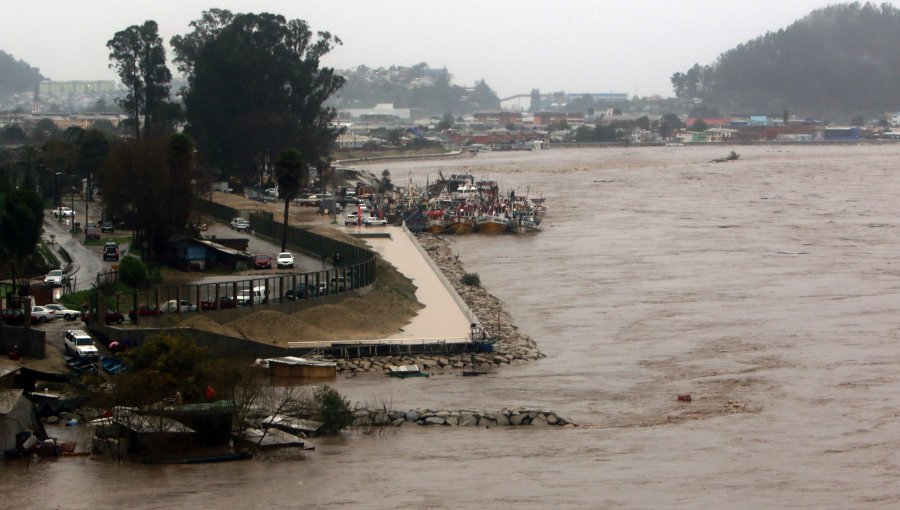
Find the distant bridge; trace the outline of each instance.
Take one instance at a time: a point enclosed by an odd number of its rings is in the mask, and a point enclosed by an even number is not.
[[[563,91],[556,92],[540,93],[541,100],[556,100],[564,98],[566,102],[570,102],[575,99],[590,96],[594,101],[601,102],[619,102],[628,100],[628,93],[607,92],[603,93],[591,93],[587,92],[581,93],[567,93]],[[500,99],[501,103],[514,99],[527,98],[531,98],[531,93],[519,94]]]

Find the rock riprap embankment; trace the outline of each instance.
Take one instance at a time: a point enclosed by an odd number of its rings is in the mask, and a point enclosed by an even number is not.
[[[355,412],[355,425],[359,427],[375,427],[398,426],[407,424],[472,427],[513,426],[558,426],[575,427],[576,425],[570,420],[550,411],[534,410],[522,408],[487,410],[478,411],[470,410],[452,410],[411,409],[407,411],[389,410],[372,410],[360,409]]]

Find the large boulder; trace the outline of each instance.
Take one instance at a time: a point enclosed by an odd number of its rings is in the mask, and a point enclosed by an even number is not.
[[[514,414],[509,417],[509,424],[514,426],[525,425],[530,424],[531,420],[528,414],[524,413],[517,413],[519,414]]]
[[[440,417],[435,416],[431,416],[427,418],[426,417],[424,424],[427,425],[445,425],[446,423],[445,419]]]

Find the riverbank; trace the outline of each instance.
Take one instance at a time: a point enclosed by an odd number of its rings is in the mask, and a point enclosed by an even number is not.
[[[416,237],[417,240],[477,318],[490,337],[494,339],[493,352],[476,354],[466,353],[441,355],[391,356],[371,357],[346,360],[339,360],[337,370],[342,373],[383,372],[390,365],[417,364],[422,368],[437,373],[471,369],[483,369],[487,367],[528,362],[544,357],[534,340],[519,330],[499,299],[489,293],[484,287],[467,285],[462,282],[465,269],[451,250],[445,238],[423,234]]]

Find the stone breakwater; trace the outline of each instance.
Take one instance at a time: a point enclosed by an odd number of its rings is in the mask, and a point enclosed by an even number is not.
[[[494,339],[493,352],[476,354],[467,353],[436,355],[370,357],[347,360],[337,360],[337,371],[343,373],[379,372],[387,371],[387,365],[400,365],[417,364],[421,369],[439,372],[470,369],[481,370],[494,366],[506,365],[534,360],[544,357],[533,340],[518,329],[498,298],[490,294],[484,288],[463,284],[462,279],[466,273],[462,265],[452,253],[446,240],[439,237],[422,234],[416,238],[466,304],[478,318],[489,335]]]
[[[534,410],[523,408],[475,411],[473,410],[459,410],[453,411],[443,410],[415,409],[406,411],[388,410],[373,410],[359,409],[354,414],[354,425],[361,428],[374,427],[399,426],[406,424],[471,427],[512,426],[556,426],[575,427],[576,425],[570,420],[550,411]]]

